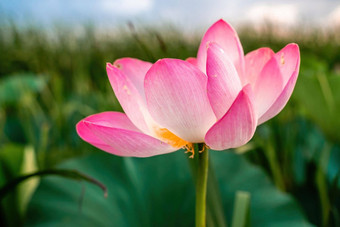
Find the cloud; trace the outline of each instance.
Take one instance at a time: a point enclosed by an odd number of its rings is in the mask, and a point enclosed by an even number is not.
[[[340,5],[336,7],[330,14],[328,18],[328,21],[329,25],[334,26],[332,25],[336,26],[340,26]]]
[[[321,26],[331,23],[337,23],[340,12],[335,10],[339,5],[338,0],[278,0],[274,1],[270,0],[240,0],[236,1],[218,0],[189,0],[185,1],[181,0],[98,0],[29,0],[31,1],[23,0],[7,1],[0,0],[0,13],[4,15],[9,15],[16,21],[21,21],[24,23],[32,19],[39,24],[50,24],[56,22],[65,22],[70,25],[88,22],[95,24],[107,24],[110,26],[127,21],[131,21],[140,24],[144,23],[152,25],[159,25],[168,22],[186,30],[191,28],[196,29],[204,29],[218,19],[223,18],[234,25],[240,22],[250,22],[259,25],[267,21],[277,24],[289,26],[300,22],[312,24],[320,24]]]
[[[290,26],[296,24],[299,20],[299,16],[300,12],[298,6],[294,4],[259,4],[257,5],[253,5],[255,6],[249,8],[246,13],[246,21],[249,22],[256,24],[261,24],[269,22],[282,25],[286,25]]]
[[[153,1],[151,0],[100,0],[102,1],[97,1],[100,6],[100,10],[107,11],[109,11],[117,13],[121,15],[134,15],[147,11],[151,9],[153,5]]]
[[[186,1],[180,0],[159,0],[155,1],[154,10],[152,15],[153,19],[148,20],[153,23],[164,22],[164,21],[169,22],[180,28],[184,28],[186,31],[197,30],[204,30],[208,28],[211,24],[218,20],[222,18],[232,23],[242,18],[242,14],[245,5],[252,0],[226,1],[227,0],[190,0]]]

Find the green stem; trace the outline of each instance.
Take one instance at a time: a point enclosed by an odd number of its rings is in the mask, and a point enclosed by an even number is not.
[[[322,151],[318,167],[316,174],[316,183],[319,195],[321,205],[322,215],[322,226],[328,226],[329,218],[331,210],[331,203],[328,194],[328,188],[326,176],[327,171],[327,167],[329,162],[330,155],[332,147],[327,143],[326,143]]]
[[[199,145],[195,145],[195,155],[196,155],[198,159],[196,162],[197,168],[196,167],[197,172],[196,177],[196,204],[195,215],[196,227],[205,227],[206,225],[206,200],[207,188],[208,172],[209,156],[208,149],[207,149],[201,153],[199,153]]]
[[[274,149],[272,145],[268,142],[268,144],[266,148],[266,156],[267,156],[271,172],[273,176],[273,179],[275,184],[280,190],[284,191],[286,190],[284,178],[281,171],[279,162],[276,154]]]

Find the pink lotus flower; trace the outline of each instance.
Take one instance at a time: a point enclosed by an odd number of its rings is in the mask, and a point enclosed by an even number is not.
[[[277,53],[268,48],[261,48],[251,52],[244,56],[243,50],[237,34],[233,28],[223,20],[219,20],[208,29],[201,42],[198,53],[197,58],[190,58],[185,61],[176,59],[162,59],[153,64],[132,58],[125,58],[119,59],[112,64],[107,63],[107,72],[112,87],[125,113],[115,112],[105,112],[92,115],[80,121],[76,126],[78,134],[82,139],[98,148],[110,153],[121,156],[147,157],[172,152],[184,147],[191,151],[193,143],[204,143],[212,149],[221,150],[242,146],[251,139],[258,125],[272,118],[282,110],[292,93],[297,79],[300,62],[299,47],[295,44],[289,44]]]

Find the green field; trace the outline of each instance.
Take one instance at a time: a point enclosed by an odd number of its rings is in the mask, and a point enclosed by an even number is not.
[[[143,27],[130,26],[103,31],[87,26],[75,29],[59,26],[47,31],[34,26],[20,27],[11,23],[1,23],[0,31],[0,187],[4,186],[21,176],[38,171],[61,169],[74,169],[103,183],[108,189],[108,198],[103,197],[103,192],[97,187],[76,176],[65,173],[54,176],[45,175],[41,178],[32,178],[6,192],[1,191],[0,222],[7,226],[53,226],[57,225],[72,226],[76,224],[88,226],[192,226],[194,221],[194,187],[187,157],[183,151],[148,159],[122,158],[109,155],[89,145],[80,139],[75,130],[76,123],[88,115],[104,111],[122,111],[109,83],[105,67],[106,63],[122,57],[133,57],[152,62],[158,59],[167,57],[184,59],[196,55],[202,33],[185,35],[170,26],[159,30]],[[299,77],[293,94],[285,109],[275,118],[260,126],[251,142],[237,150],[221,152],[212,151],[211,172],[208,196],[208,225],[215,226],[233,223],[234,201],[236,191],[246,191],[250,193],[249,223],[253,226],[340,226],[340,33],[302,28],[293,29],[283,36],[276,34],[274,27],[269,27],[259,33],[250,27],[237,28],[245,53],[266,45],[277,51],[290,42],[298,43],[301,51],[301,65]]]

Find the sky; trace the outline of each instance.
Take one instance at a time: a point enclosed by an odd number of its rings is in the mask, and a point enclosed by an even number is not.
[[[247,23],[260,24],[267,20],[283,26],[290,26],[298,23],[309,24],[320,26],[331,26],[336,24],[340,24],[340,0],[277,0],[273,1],[253,0],[168,0],[0,0],[0,16],[10,18],[19,23],[33,23],[45,26],[55,23],[73,25],[88,23],[100,26],[113,26],[125,24],[129,22],[140,24],[159,25],[166,23],[185,29],[194,29],[207,26],[217,20],[222,18],[234,24]]]

